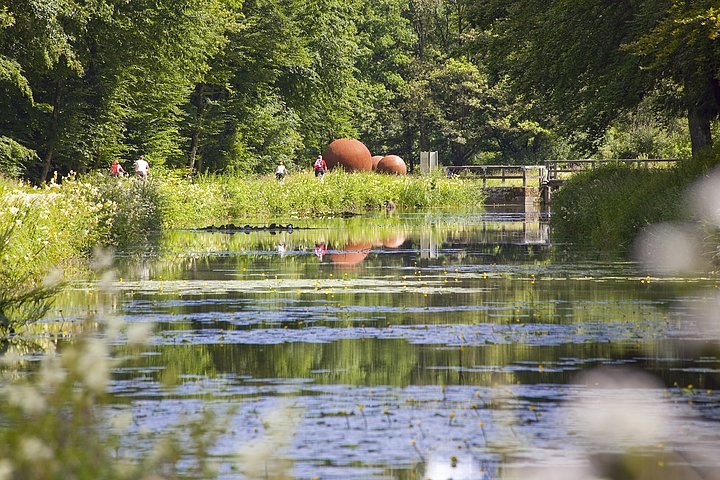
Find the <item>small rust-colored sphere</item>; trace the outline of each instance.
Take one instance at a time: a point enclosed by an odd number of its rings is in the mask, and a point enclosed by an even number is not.
[[[372,169],[373,171],[376,170],[378,164],[382,158],[385,158],[381,155],[374,155],[376,156],[372,156]]]
[[[333,141],[322,154],[330,170],[339,166],[343,167],[347,171],[372,171],[372,156],[366,146],[360,141],[353,139],[344,138]]]
[[[396,155],[389,155],[382,158],[377,165],[376,171],[386,173],[401,175],[407,175],[407,167],[405,163],[402,158]]]

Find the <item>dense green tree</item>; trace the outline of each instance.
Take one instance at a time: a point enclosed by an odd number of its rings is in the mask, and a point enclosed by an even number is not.
[[[695,155],[706,146],[712,144],[711,124],[720,114],[720,5],[714,0],[654,0],[645,2],[637,21],[640,37],[626,46],[626,50],[641,57],[643,68],[651,72],[658,81],[671,82],[678,86],[687,115],[693,151]]]
[[[178,154],[181,140],[178,130],[181,114],[179,108],[187,99],[191,90],[207,71],[208,60],[225,42],[225,32],[233,21],[230,11],[234,0],[187,0],[139,1],[99,0],[49,2],[42,0],[7,1],[6,14],[13,20],[0,34],[0,45],[5,56],[19,64],[31,96],[25,100],[6,90],[2,100],[9,113],[2,126],[3,133],[42,152],[42,164],[34,176],[44,181],[51,168],[84,170],[108,163],[111,157],[142,151],[158,162]]]
[[[474,4],[473,19],[476,25],[489,31],[493,40],[490,50],[494,59],[490,64],[496,72],[510,76],[517,92],[530,93],[549,115],[556,116],[558,124],[549,126],[574,137],[591,152],[611,122],[624,112],[632,111],[647,95],[667,94],[668,104],[684,109],[691,126],[693,151],[696,152],[710,142],[710,122],[718,115],[718,79],[717,8],[711,0],[688,2],[677,0],[610,1],[602,0],[558,1],[510,1],[487,0]]]
[[[408,134],[410,128],[402,108],[404,91],[408,88],[409,70],[413,62],[413,51],[416,39],[409,16],[409,3],[403,0],[358,1],[356,22],[357,28],[358,55],[356,59],[357,74],[360,82],[358,95],[360,99],[355,116],[360,138],[367,144],[373,154],[400,154],[404,159],[412,160],[413,153],[412,142],[408,143]]]
[[[531,97],[511,92],[506,75],[493,73],[489,66],[492,59],[486,52],[487,33],[478,30],[472,21],[473,2],[466,0],[417,0],[410,3],[410,12],[417,39],[413,60],[406,77],[402,107],[408,130],[408,138],[416,142],[416,150],[438,150],[442,163],[464,164],[473,163],[536,163],[551,154],[553,145],[551,132],[539,122],[536,106]]]
[[[280,160],[290,163],[309,164],[313,155],[322,149],[333,137],[357,135],[356,116],[360,103],[361,84],[356,75],[355,59],[358,53],[355,22],[355,4],[336,0],[301,1],[297,0],[247,0],[242,9],[244,20],[241,28],[234,34],[226,48],[214,61],[212,74],[224,82],[214,81],[205,86],[202,101],[195,100],[191,109],[197,119],[198,105],[214,102],[212,111],[206,110],[205,123],[215,128],[206,128],[205,135],[190,146],[190,162],[194,168],[222,171],[227,169],[251,172],[268,172]],[[202,163],[193,162],[193,146],[202,158]],[[215,75],[225,71],[227,75]]]
[[[439,150],[442,163],[537,163],[549,157],[595,154],[649,155],[653,152],[682,151],[682,142],[676,141],[679,115],[688,119],[694,153],[712,141],[712,125],[720,113],[720,8],[711,0],[579,0],[575,2],[527,0],[132,0],[0,0],[0,141],[4,146],[0,163],[7,174],[21,172],[41,182],[53,171],[103,169],[114,157],[128,161],[143,153],[154,163],[200,171],[265,173],[279,161],[302,168],[335,137],[358,136],[377,154],[398,153],[412,165],[420,150]],[[651,112],[638,110],[650,98],[654,106]]]

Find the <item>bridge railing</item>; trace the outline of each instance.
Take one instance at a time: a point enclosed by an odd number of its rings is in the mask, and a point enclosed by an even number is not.
[[[666,167],[679,161],[675,158],[663,158],[659,159],[610,159],[606,160],[590,159],[560,160],[551,160],[542,165],[475,165],[447,166],[443,167],[447,176],[453,177],[482,179],[483,187],[487,187],[488,180],[499,180],[504,185],[509,181],[522,180],[522,187],[541,187],[561,184],[564,179],[570,175],[581,171],[590,170],[602,165],[621,163],[639,168],[657,168]]]
[[[602,165],[621,163],[639,168],[658,168],[676,163],[680,160],[676,158],[661,158],[659,159],[609,159],[605,160],[591,159],[561,160],[552,160],[545,163],[547,169],[548,181],[554,181],[561,180],[568,175],[579,171],[590,170]]]
[[[469,165],[467,166],[449,166],[443,167],[447,176],[465,178],[481,178],[483,182],[483,187],[487,187],[487,180],[500,180],[503,185],[510,180],[522,180],[522,186],[527,187],[528,185],[537,186],[546,178],[546,167],[542,165]]]

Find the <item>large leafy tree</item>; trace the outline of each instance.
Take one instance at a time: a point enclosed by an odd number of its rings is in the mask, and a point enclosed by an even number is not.
[[[306,163],[334,137],[358,135],[358,111],[362,110],[364,85],[358,77],[356,61],[360,53],[355,16],[360,3],[335,0],[247,0],[242,7],[243,24],[231,37],[231,41],[213,63],[213,69],[201,88],[197,89],[188,108],[196,127],[191,127],[189,163],[196,170],[267,172],[279,161]]]
[[[656,0],[645,2],[638,21],[640,37],[624,47],[627,51],[641,58],[643,67],[651,72],[657,82],[670,82],[676,86],[687,114],[693,154],[712,143],[711,124],[720,114],[720,5],[714,0]]]
[[[475,25],[490,32],[492,40],[490,63],[496,72],[509,75],[517,92],[530,93],[548,114],[559,119],[554,127],[572,136],[588,150],[592,150],[613,120],[636,107],[647,96],[666,95],[668,105],[683,109],[689,121],[694,153],[710,143],[710,122],[718,116],[720,96],[718,92],[719,59],[717,7],[712,0],[687,1],[673,0],[609,1],[605,0],[551,1],[528,0],[516,1],[483,0],[475,4],[472,17]]]
[[[408,87],[409,72],[413,62],[413,51],[417,38],[412,28],[410,17],[409,3],[404,0],[357,1],[356,14],[358,53],[355,63],[359,81],[358,102],[354,117],[360,136],[374,154],[399,154],[407,159],[412,159],[412,144],[407,142],[409,129],[407,120],[403,114],[403,94]]]
[[[0,32],[0,51],[18,66],[26,82],[20,94],[6,89],[0,99],[7,113],[0,127],[3,133],[41,152],[42,163],[32,175],[41,181],[46,179],[51,168],[84,170],[106,164],[111,157],[143,151],[157,163],[180,153],[181,138],[178,129],[182,114],[179,108],[207,70],[209,60],[225,42],[225,33],[232,24],[234,0],[136,0],[132,2],[117,0],[8,0],[6,4],[6,28]]]
[[[471,0],[412,0],[409,13],[416,38],[413,60],[406,74],[402,94],[401,110],[407,123],[408,150],[438,150],[443,163],[461,164],[495,162],[536,162],[548,153],[553,144],[548,129],[540,125],[534,101],[526,95],[511,94],[505,73],[487,68],[492,58],[487,52],[488,33],[478,29]]]

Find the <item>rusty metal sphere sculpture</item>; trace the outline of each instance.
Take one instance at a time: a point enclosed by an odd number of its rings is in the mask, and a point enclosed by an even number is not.
[[[382,155],[374,155],[376,156],[372,156],[372,168],[373,172],[375,169],[376,171],[377,165],[383,157]]]
[[[402,158],[396,155],[389,155],[382,158],[377,165],[376,171],[386,173],[401,175],[407,175],[407,167],[405,163]]]
[[[344,138],[333,141],[322,154],[327,164],[329,169],[341,167],[348,171],[372,171],[372,156],[366,146],[360,141],[353,139]]]

